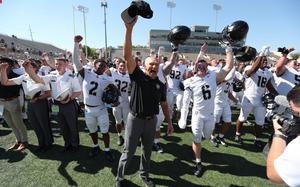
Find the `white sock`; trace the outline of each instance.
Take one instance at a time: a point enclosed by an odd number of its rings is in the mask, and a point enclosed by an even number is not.
[[[255,140],[261,141],[261,138],[259,138],[255,137]]]
[[[110,148],[104,148],[104,151],[110,151]]]
[[[201,159],[200,158],[196,158],[196,163],[201,163]]]
[[[96,148],[94,147],[99,147],[99,144],[94,144],[93,147]]]
[[[160,142],[160,139],[155,138],[154,141],[155,145],[156,144]]]
[[[241,134],[242,133],[236,132],[236,135],[240,136]]]
[[[219,136],[221,138],[225,137],[223,136],[225,135],[220,133]]]

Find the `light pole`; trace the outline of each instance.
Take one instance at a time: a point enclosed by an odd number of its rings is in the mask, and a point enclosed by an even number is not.
[[[80,4],[77,8],[77,10],[83,13],[84,28],[84,34],[85,44],[85,48],[86,58],[88,54],[87,53],[87,44],[86,29],[86,19],[85,15],[88,11],[89,10],[88,8],[81,5]]]
[[[33,41],[33,34],[30,24],[29,26],[29,30],[31,38],[31,41]]]
[[[76,31],[75,20],[75,12],[76,8],[74,6],[72,7],[73,11],[73,27],[74,37],[76,35]]]
[[[106,61],[107,59],[107,35],[106,20],[106,15],[107,1],[106,0],[102,0],[101,3],[101,7],[105,8],[104,9],[104,20],[105,34],[105,55],[104,56]]]
[[[176,7],[176,4],[174,0],[171,0],[167,1],[167,7],[170,8],[170,24],[169,28],[171,29],[172,23],[172,9]]]
[[[215,4],[213,4],[213,8],[216,12],[216,16],[215,27],[215,33],[216,31],[218,17],[218,11],[222,9],[222,6]]]

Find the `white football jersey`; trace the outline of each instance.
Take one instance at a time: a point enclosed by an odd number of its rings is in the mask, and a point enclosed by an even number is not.
[[[112,71],[112,78],[115,85],[119,90],[121,94],[122,100],[122,102],[129,102],[128,95],[128,93],[131,81],[128,73],[124,74],[121,73],[117,71]]]
[[[72,93],[73,92],[79,92],[81,91],[81,87],[79,83],[78,78],[69,71],[66,71],[63,75],[59,75],[58,71],[53,71],[48,75],[42,76],[43,80],[44,80],[45,84],[50,84],[51,88],[51,96],[55,99],[59,97],[61,93],[65,90],[68,90],[70,96]]]
[[[208,70],[207,74],[206,76],[202,78],[198,76],[194,76],[184,81],[185,91],[184,92],[183,105],[187,105],[185,104],[190,102],[188,101],[187,103],[186,98],[191,97],[193,98],[193,111],[198,111],[202,117],[208,116],[213,114],[214,110],[214,102],[216,94],[216,90],[217,86],[216,81],[216,73],[212,71]]]
[[[164,74],[163,75],[163,70],[164,64],[161,63],[159,66],[159,69],[157,75],[160,81],[164,84],[166,84],[166,80]]]
[[[228,104],[229,99],[228,98],[228,94],[230,90],[230,86],[231,86],[230,82],[222,82],[221,84],[217,85],[215,101],[215,104],[221,105],[225,104],[224,105]]]
[[[102,97],[104,89],[110,84],[113,84],[112,78],[106,75],[100,75],[96,74],[93,70],[89,69],[84,69],[85,72],[84,73],[83,86],[82,84],[83,90],[83,98],[84,104],[92,106],[103,106],[104,108],[104,104],[102,101]]]
[[[178,64],[174,65],[169,75],[167,76],[168,88],[175,91],[180,91],[179,84],[182,80],[183,82],[183,77],[187,68],[186,65],[181,64]]]
[[[267,83],[270,79],[272,76],[272,72],[270,71],[266,68],[263,70],[259,68],[251,77],[246,77],[245,82],[245,87],[244,96],[246,96],[252,104],[258,103],[261,102],[261,99],[263,95],[266,91],[266,87]],[[243,71],[245,72],[250,69],[251,69],[252,66],[246,66],[245,70]]]
[[[280,95],[287,95],[287,94],[294,86],[299,84],[300,82],[300,72],[299,72],[292,68],[286,66],[286,70],[282,76],[278,77],[275,72],[274,74],[273,72],[272,83],[274,87]]]

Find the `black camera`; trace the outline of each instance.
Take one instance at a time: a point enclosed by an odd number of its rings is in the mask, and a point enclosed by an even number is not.
[[[289,50],[287,48],[283,47],[282,48],[278,48],[278,52],[279,52],[285,55],[289,54]]]
[[[293,137],[298,135],[300,132],[300,118],[296,116],[286,117],[280,114],[275,113],[271,113],[269,117],[270,121],[274,119],[277,119],[278,124],[282,127],[280,130],[283,134],[289,137]]]

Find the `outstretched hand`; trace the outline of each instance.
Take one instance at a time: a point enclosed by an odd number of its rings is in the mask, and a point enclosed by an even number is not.
[[[205,42],[201,47],[200,51],[201,49],[201,52],[206,53],[208,48],[208,44]]]
[[[128,29],[132,29],[137,21],[138,20],[138,16],[137,15],[131,23],[127,23],[123,22],[125,23],[125,27]]]

